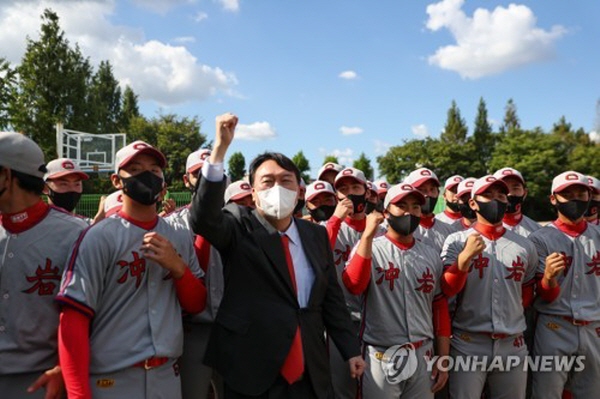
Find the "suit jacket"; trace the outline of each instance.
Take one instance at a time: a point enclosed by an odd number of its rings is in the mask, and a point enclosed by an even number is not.
[[[325,330],[345,359],[360,355],[359,341],[337,279],[327,233],[323,227],[300,219],[295,219],[305,253],[314,271],[315,277],[307,307],[300,308],[290,277],[280,236],[277,230],[255,211],[233,204],[221,209],[226,182],[212,182],[202,179],[193,199],[190,220],[193,231],[204,237],[222,254],[225,285],[224,294],[213,326],[204,360],[206,364],[216,369],[232,389],[246,395],[259,395],[268,390],[280,374],[280,370],[289,351],[298,325],[300,325],[305,364],[305,373],[309,374],[314,390],[319,398],[327,398],[331,383],[327,346],[324,335]]]

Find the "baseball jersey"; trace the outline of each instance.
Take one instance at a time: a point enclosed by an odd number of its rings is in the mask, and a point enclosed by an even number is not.
[[[499,239],[493,240],[481,234],[485,244],[484,252],[472,259],[464,289],[456,295],[456,307],[453,320],[453,327],[464,331],[507,334],[511,335],[521,333],[526,327],[523,311],[522,298],[522,286],[534,283],[535,273],[538,262],[537,254],[533,242],[511,231],[506,230]],[[457,262],[459,253],[463,250],[468,236],[479,231],[473,228],[451,234],[446,241],[441,255],[443,264],[447,266]]]
[[[538,297],[533,304],[539,312],[554,315],[568,316],[578,320],[600,321],[600,308],[598,301],[600,290],[600,230],[587,225],[586,229],[577,238],[560,231],[554,221],[531,234],[529,238],[535,245],[539,258],[537,270],[540,279],[545,270],[545,258],[555,251],[566,256],[566,266],[563,273],[556,278],[560,288],[560,294],[555,300],[549,303]]]
[[[168,239],[196,277],[202,277],[189,231],[177,225],[172,226],[158,216],[155,222],[142,226],[119,215],[108,218],[88,228],[80,237],[74,249],[64,273],[59,294],[57,300],[82,312],[90,317],[90,373],[108,373],[123,369],[153,356],[175,358],[181,356],[183,340],[181,309],[170,272],[151,260],[145,258],[140,248],[144,235],[152,230]]]
[[[333,251],[334,262],[338,278],[338,282],[344,294],[348,308],[351,313],[352,320],[360,320],[361,310],[361,301],[360,297],[352,294],[346,289],[342,280],[342,274],[354,248],[358,243],[362,235],[362,231],[358,231],[345,222],[343,222],[340,227]],[[385,234],[385,230],[380,226],[376,235],[381,235]]]
[[[449,214],[445,211],[435,215],[435,219],[436,219],[448,225],[456,227],[457,228],[452,231],[457,231],[458,229],[457,225],[460,225],[460,220],[461,222],[462,217],[459,212],[457,215],[460,217],[456,218],[449,216]]]
[[[530,218],[525,215],[521,215],[520,220],[508,220],[506,216],[503,221],[503,226],[508,230],[510,230],[524,237],[528,237],[532,233],[542,227],[539,224]]]
[[[28,373],[50,369],[58,365],[58,352],[57,331],[59,320],[59,312],[54,302],[54,298],[59,289],[61,276],[74,243],[86,226],[84,222],[60,209],[49,206],[44,217],[37,223],[28,229],[19,233],[11,233],[0,223],[0,360],[0,374]],[[10,217],[18,217],[24,214],[18,214]]]
[[[204,281],[207,292],[207,297],[205,310],[198,314],[192,315],[186,315],[185,320],[197,323],[210,323],[214,321],[223,295],[224,287],[223,268],[221,258],[219,253],[211,244],[210,249],[209,262],[207,266]],[[166,222],[172,225],[178,225],[183,227],[189,231],[192,237],[196,237],[190,227],[189,220],[190,204],[176,210],[164,218]]]
[[[431,245],[432,245],[438,254],[441,253],[442,248],[446,238],[451,234],[456,231],[454,228],[447,224],[443,223],[438,220],[437,221],[434,217],[432,226],[428,228],[421,224],[419,225],[417,229],[414,233],[415,238]]]
[[[371,280],[364,294],[361,335],[363,341],[369,344],[388,347],[394,345],[434,338],[432,304],[435,296],[441,293],[439,282],[443,269],[439,253],[434,249],[416,240],[413,246],[407,249],[402,249],[385,235],[373,239],[372,252]]]

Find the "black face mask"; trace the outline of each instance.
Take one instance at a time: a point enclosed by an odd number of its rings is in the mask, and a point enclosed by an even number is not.
[[[384,209],[383,204],[383,200],[379,200],[375,203],[368,201],[366,204],[365,213],[368,214],[373,213],[371,212],[376,211],[382,213]]]
[[[584,215],[586,217],[598,216],[598,211],[600,207],[600,201],[596,200],[591,200],[589,204],[588,208]]]
[[[459,205],[459,211],[464,218],[471,220],[475,220],[476,218],[476,212],[471,208],[470,207],[468,203],[464,204],[465,203],[461,204],[457,204]]]
[[[459,212],[460,212],[460,204],[454,202],[450,202],[446,201],[446,205],[451,211],[456,213]]]
[[[396,216],[389,214],[387,220],[390,227],[397,233],[404,236],[407,236],[411,234],[416,230],[419,225],[420,221],[420,217],[415,216],[411,214],[406,214],[402,216]]]
[[[495,224],[501,222],[505,214],[507,206],[507,203],[501,202],[497,200],[492,200],[488,202],[475,201],[479,207],[478,213],[482,215],[485,220],[492,224]]]
[[[570,200],[566,202],[561,202],[557,201],[556,208],[558,211],[570,220],[573,221],[577,220],[583,216],[588,208],[589,202],[580,200]]]
[[[508,197],[507,195],[508,201],[508,205],[506,209],[506,213],[512,214],[521,211],[521,206],[524,200],[524,196],[513,196],[509,195]]]
[[[325,221],[331,218],[331,217],[335,211],[336,207],[335,205],[323,205],[321,206],[311,210],[309,209],[308,211],[311,216],[314,220],[318,222]]]
[[[294,209],[293,214],[295,214],[299,212],[301,212],[305,205],[305,200],[298,199],[297,202],[297,203]]]
[[[78,203],[82,194],[81,193],[73,192],[58,193],[49,188],[48,198],[49,197],[54,205],[63,209],[70,213],[74,210]]]
[[[429,215],[433,213],[438,200],[438,197],[432,197],[426,196],[425,199],[425,204],[421,206],[422,210],[423,215]]]
[[[366,203],[366,194],[360,195],[351,194],[346,196],[352,201],[353,205],[353,212],[354,214],[361,213],[365,211]]]
[[[156,203],[163,188],[164,180],[150,171],[146,171],[137,175],[126,178],[125,177],[121,177],[123,184],[123,193],[138,203],[145,205],[152,205]]]

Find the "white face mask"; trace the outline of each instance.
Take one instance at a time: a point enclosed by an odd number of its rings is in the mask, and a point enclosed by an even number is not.
[[[258,191],[257,194],[259,201],[258,207],[268,216],[280,220],[285,218],[292,214],[297,201],[297,192],[285,188],[279,185],[276,185],[266,190]]]

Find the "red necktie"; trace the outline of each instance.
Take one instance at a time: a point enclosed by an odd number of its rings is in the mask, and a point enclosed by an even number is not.
[[[300,327],[298,326],[291,346],[287,356],[281,369],[281,373],[288,383],[292,384],[298,380],[302,375],[304,371],[304,364],[302,344],[300,331]],[[293,263],[289,247],[289,238],[285,235],[281,236],[288,269],[294,290],[297,294],[297,288]]]

